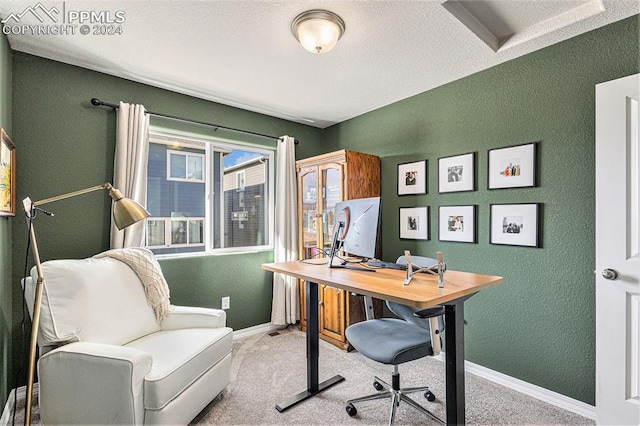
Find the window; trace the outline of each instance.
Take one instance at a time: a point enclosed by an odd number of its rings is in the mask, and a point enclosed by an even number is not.
[[[150,136],[147,190],[147,208],[152,216],[147,219],[147,246],[156,254],[190,253],[194,252],[227,251],[250,248],[272,248],[273,188],[273,151],[248,146],[234,145],[222,141],[198,139],[152,132]]]
[[[188,153],[167,149],[167,169],[167,180],[180,181],[205,182],[204,181],[203,167],[206,155],[194,153]]]

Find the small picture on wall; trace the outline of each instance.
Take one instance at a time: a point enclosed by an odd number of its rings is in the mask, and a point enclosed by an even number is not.
[[[540,247],[539,236],[539,216],[541,207],[541,203],[532,203],[528,204],[490,204],[490,244],[497,244],[536,247]]]
[[[439,206],[439,224],[438,235],[440,241],[448,241],[474,243],[476,242],[476,205],[466,205],[464,206]]]
[[[429,240],[429,206],[424,207],[404,208],[399,208],[399,233],[401,239],[412,239]]]
[[[494,189],[536,186],[536,142],[522,145],[504,148],[488,150],[488,189]]]
[[[15,147],[4,129],[0,127],[0,216],[15,216],[16,210],[16,156]]]
[[[427,194],[426,185],[427,179],[426,174],[427,164],[427,160],[422,160],[422,161],[398,164],[398,195],[421,194]]]
[[[466,154],[448,157],[439,158],[438,163],[438,193],[466,191],[475,191],[475,152]]]

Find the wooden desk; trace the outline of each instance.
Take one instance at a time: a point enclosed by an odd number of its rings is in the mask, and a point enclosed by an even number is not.
[[[275,407],[281,412],[344,380],[342,376],[337,375],[319,384],[318,375],[319,341],[318,328],[318,283],[352,292],[419,308],[424,308],[435,305],[445,305],[446,383],[446,408],[447,424],[465,424],[464,349],[464,300],[482,289],[503,283],[503,277],[453,271],[445,271],[444,276],[445,288],[437,288],[437,275],[421,273],[415,275],[410,285],[404,286],[405,271],[389,269],[377,269],[375,273],[346,269],[331,269],[324,265],[317,265],[299,262],[280,262],[261,265],[263,269],[295,277],[306,281],[307,306],[307,389]]]

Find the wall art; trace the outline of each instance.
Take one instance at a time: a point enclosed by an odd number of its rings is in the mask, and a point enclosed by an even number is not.
[[[398,195],[423,194],[427,194],[427,160],[424,160],[415,162],[398,164],[398,182],[397,191]]]
[[[536,186],[536,159],[537,143],[528,143],[528,144],[496,149],[492,149],[488,151],[488,189],[497,189],[523,187],[532,187]]]
[[[438,192],[441,193],[451,192],[470,191],[476,190],[475,181],[475,164],[476,152],[471,153],[441,158],[438,159]]]
[[[406,239],[429,240],[429,206],[424,207],[400,208],[399,211],[399,231],[400,239]]]
[[[439,241],[446,241],[472,243],[476,243],[477,239],[476,222],[476,212],[477,206],[473,205],[460,205],[458,206],[440,206],[438,217],[438,237]]]
[[[521,246],[534,247],[540,247],[539,228],[541,205],[540,203],[525,203],[521,204],[490,204],[490,243],[495,244]]]

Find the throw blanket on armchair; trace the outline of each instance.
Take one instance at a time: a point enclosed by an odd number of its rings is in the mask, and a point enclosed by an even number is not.
[[[150,250],[143,248],[125,248],[123,249],[114,249],[95,255],[95,258],[109,257],[121,261],[130,267],[139,277],[143,285],[148,304],[153,309],[158,324],[169,315],[171,309],[169,288],[160,267],[154,255]]]

